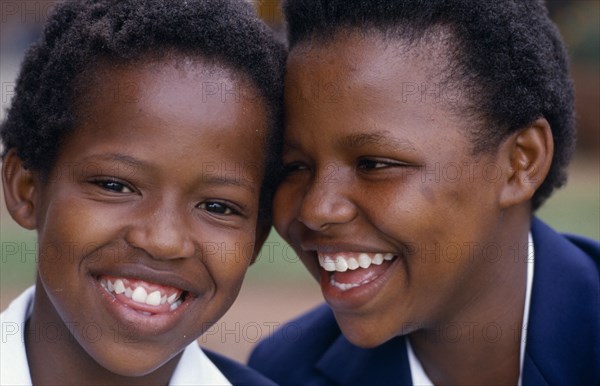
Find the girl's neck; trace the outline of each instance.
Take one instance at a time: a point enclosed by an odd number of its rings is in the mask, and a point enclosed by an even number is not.
[[[31,317],[26,323],[25,332],[25,343],[30,373],[33,384],[38,385],[148,385],[167,385],[182,354],[177,355],[160,368],[149,374],[138,377],[129,377],[113,373],[102,366],[97,362],[83,349],[62,320],[43,291],[42,284],[37,282],[34,308]],[[75,325],[70,328],[83,328]]]
[[[409,338],[414,351],[432,382],[437,385],[452,384],[471,385],[499,385],[517,385],[520,374],[520,352],[522,337],[523,313],[527,282],[527,248],[519,248],[518,259],[513,255],[507,256],[500,264],[497,275],[487,283],[480,293],[474,294],[473,301],[457,314],[445,319],[431,328],[419,330],[411,334]],[[528,241],[527,234],[519,239],[517,245],[526,246]],[[508,242],[504,247],[509,248]]]

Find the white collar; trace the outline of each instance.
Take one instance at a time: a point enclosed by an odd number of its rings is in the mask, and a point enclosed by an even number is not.
[[[527,323],[529,316],[529,310],[534,271],[534,246],[531,232],[529,232],[528,237],[527,270],[527,278],[525,299],[523,317],[521,337],[520,348],[520,368],[518,386],[522,386],[522,375],[527,334]],[[426,374],[420,362],[416,356],[408,339],[406,339],[407,352],[413,385],[424,386],[434,385],[433,383]]]
[[[18,297],[11,302],[7,309],[0,314],[0,321],[2,328],[2,333],[0,347],[0,384],[5,385],[31,385],[32,381],[30,375],[24,341],[24,337],[25,323],[31,314],[35,287],[33,286],[26,290]]]
[[[231,386],[231,384],[216,366],[206,355],[201,349],[197,342],[195,341],[186,347],[174,372],[169,383],[170,386],[197,385],[224,385]]]
[[[32,312],[35,286],[31,286],[12,302],[9,306],[0,316],[0,324],[2,328],[2,334],[0,346],[0,385],[32,385],[24,342],[24,327]],[[185,348],[168,385],[174,386],[187,385],[232,385],[200,348],[195,340]]]

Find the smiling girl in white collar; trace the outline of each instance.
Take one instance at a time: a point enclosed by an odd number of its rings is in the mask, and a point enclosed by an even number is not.
[[[262,376],[213,354],[202,352],[194,341],[226,312],[236,297],[246,271],[268,233],[270,184],[280,121],[281,82],[285,51],[244,1],[69,1],[59,5],[49,20],[41,40],[28,52],[16,88],[16,94],[1,131],[4,146],[3,185],[8,210],[19,225],[37,231],[40,252],[36,284],[2,313],[2,324],[15,323],[18,333],[3,338],[1,361],[2,384],[103,384],[191,384],[270,383]],[[222,165],[227,170],[240,170],[239,176],[216,171],[211,165]],[[39,334],[50,326],[57,330],[52,337]]]

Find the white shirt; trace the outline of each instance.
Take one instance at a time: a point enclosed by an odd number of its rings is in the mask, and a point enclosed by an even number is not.
[[[520,370],[518,382],[518,386],[522,386],[522,376],[525,346],[527,335],[527,323],[529,315],[529,310],[534,270],[534,247],[531,233],[529,233],[528,238],[527,272],[527,278],[525,299],[523,317],[521,337],[520,348]],[[408,339],[406,340],[407,351],[413,386],[432,386],[433,382],[429,379],[416,355],[415,355]]]
[[[0,385],[32,385],[25,347],[24,334],[24,327],[32,312],[35,285],[25,291],[9,305],[7,309],[0,315],[0,324],[2,331],[0,346]],[[225,385],[230,386],[231,384],[194,341],[185,348],[168,385],[174,386],[185,385]]]

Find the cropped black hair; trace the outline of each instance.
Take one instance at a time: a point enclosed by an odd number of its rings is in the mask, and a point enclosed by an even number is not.
[[[42,36],[27,52],[15,89],[15,95],[5,121],[0,128],[0,133],[6,152],[14,148],[26,167],[48,174],[54,165],[61,143],[77,125],[76,102],[78,90],[84,90],[91,80],[81,79],[100,62],[117,63],[134,63],[163,58],[170,53],[175,57],[200,58],[222,64],[242,73],[256,89],[268,109],[269,127],[266,167],[267,172],[275,170],[281,143],[282,107],[282,85],[286,51],[284,45],[276,40],[271,32],[257,17],[251,4],[243,0],[70,0],[58,5],[48,20]],[[276,178],[266,174],[261,197],[261,213],[270,211],[269,202]]]
[[[395,39],[413,44],[440,27],[448,31],[453,50],[447,76],[470,91],[466,93],[469,105],[483,121],[473,132],[474,153],[493,150],[509,135],[542,117],[546,118],[551,127],[555,146],[553,161],[547,176],[531,200],[534,211],[550,196],[553,190],[566,182],[566,167],[574,150],[575,136],[572,83],[569,77],[567,55],[558,30],[549,18],[542,0],[347,0],[287,0],[283,8],[287,20],[290,49],[301,43],[331,41],[340,33],[355,31],[380,33],[387,39]]]

